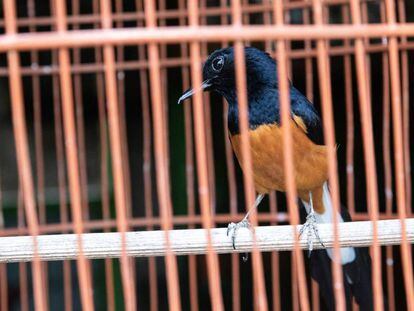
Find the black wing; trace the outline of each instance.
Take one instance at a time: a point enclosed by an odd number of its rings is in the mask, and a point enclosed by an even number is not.
[[[321,120],[317,112],[311,103],[302,93],[292,86],[290,87],[291,109],[294,116],[301,119],[306,128],[306,133],[310,140],[312,140],[315,144],[319,145],[323,145],[324,141]]]

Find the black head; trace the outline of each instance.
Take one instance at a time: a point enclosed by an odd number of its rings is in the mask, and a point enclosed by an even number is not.
[[[215,91],[222,95],[230,102],[236,95],[235,69],[234,54],[234,50],[232,46],[214,51],[207,59],[203,67],[203,83],[199,88],[187,90],[180,98],[178,104],[190,97],[197,91]],[[276,66],[275,62],[267,53],[252,47],[245,47],[245,54],[246,72],[248,92],[249,94],[261,87],[266,86],[270,86],[274,87],[277,85],[276,72]]]

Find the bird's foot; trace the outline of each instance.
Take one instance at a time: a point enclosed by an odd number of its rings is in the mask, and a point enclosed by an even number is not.
[[[241,228],[250,228],[251,225],[250,224],[246,217],[241,221],[237,223],[235,223],[231,222],[228,226],[227,231],[227,236],[231,236],[233,249],[236,249],[235,242],[238,230]],[[245,263],[248,259],[248,253],[245,253],[242,257],[242,258]]]
[[[304,231],[307,231],[307,237],[308,249],[309,251],[308,256],[310,257],[311,253],[313,249],[314,241],[314,237],[316,237],[321,245],[325,247],[319,235],[319,233],[316,220],[315,213],[316,212],[312,211],[306,216],[306,221],[303,225],[299,232],[299,236],[300,238]]]
[[[235,242],[238,230],[241,228],[250,228],[251,225],[247,219],[248,218],[244,218],[243,220],[237,223],[235,223],[231,222],[228,226],[227,231],[227,236],[231,236],[233,249],[236,249],[235,244]]]

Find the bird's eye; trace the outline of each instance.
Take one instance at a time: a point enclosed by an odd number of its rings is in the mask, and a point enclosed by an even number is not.
[[[211,65],[213,70],[217,72],[220,72],[222,69],[224,65],[224,57],[222,56],[218,56],[212,61],[212,65]]]

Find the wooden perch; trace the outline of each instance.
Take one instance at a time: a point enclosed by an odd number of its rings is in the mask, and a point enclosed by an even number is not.
[[[79,253],[78,244],[78,236],[74,234],[60,234],[56,235],[42,235],[37,237],[38,248],[37,253],[40,259],[49,261],[75,259]],[[139,257],[162,256],[166,254],[165,231],[126,232],[127,255]],[[83,252],[87,258],[113,258],[120,257],[121,251],[121,235],[117,233],[90,233],[81,235],[83,246]],[[170,248],[176,255],[205,254],[207,243],[207,229],[190,229],[188,230],[173,230],[169,232]],[[293,226],[264,226],[255,228],[257,243],[257,247],[262,251],[276,251],[291,250],[294,246]],[[0,237],[0,262],[11,262],[32,261],[34,257],[34,250],[33,246],[34,238],[30,236],[20,236],[16,237]],[[368,246],[372,244],[372,222],[368,221],[339,223],[340,241],[340,246]],[[213,248],[219,253],[248,252],[252,250],[252,240],[250,231],[246,229],[240,229],[236,239],[237,250],[233,250],[230,237],[226,236],[226,228],[217,228],[211,230]],[[389,245],[400,244],[402,237],[400,220],[383,220],[378,222],[378,236],[380,245]],[[332,224],[318,225],[320,236],[326,247],[332,247],[334,238],[332,232]],[[407,239],[410,243],[414,243],[414,218],[406,219]],[[300,247],[306,249],[307,245],[305,233],[300,240]],[[322,247],[314,238],[314,249]]]

